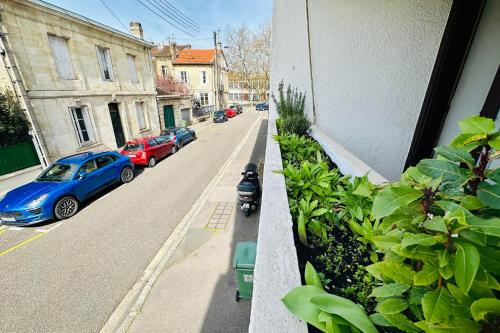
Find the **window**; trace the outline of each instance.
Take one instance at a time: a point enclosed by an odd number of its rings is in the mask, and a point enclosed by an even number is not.
[[[141,130],[146,128],[146,124],[144,111],[143,102],[137,102],[135,103],[136,107],[136,111],[137,121],[140,131]]]
[[[81,175],[84,173],[90,173],[98,169],[94,159],[91,160],[83,164],[79,171],[79,175]]]
[[[77,107],[73,108],[70,108],[70,111],[74,126],[75,131],[78,139],[79,144],[82,145],[92,143],[96,140],[95,139],[93,131],[89,113],[86,107]]]
[[[229,99],[232,100],[233,100],[233,93],[229,93]]]
[[[115,161],[115,160],[114,156],[110,155],[102,155],[104,156],[97,157],[96,160],[97,168],[101,168]]]
[[[229,88],[234,88],[234,82],[230,81],[232,82],[229,82]]]
[[[206,84],[208,80],[207,72],[205,71],[200,71],[200,81],[202,84]]]
[[[98,59],[99,61],[102,78],[103,80],[108,81],[114,81],[113,71],[112,68],[110,56],[110,50],[107,48],[103,48],[98,46],[97,49]]]
[[[132,83],[136,83],[140,82],[138,80],[137,72],[135,64],[135,56],[128,54],[127,53],[127,58],[129,71],[130,77]]]
[[[186,83],[188,83],[188,78],[187,73],[186,71],[182,71],[181,70],[180,75],[181,82]]]
[[[166,138],[162,137],[156,137],[155,139],[158,144],[164,144],[167,140]]]
[[[208,93],[200,93],[200,102],[202,106],[207,106],[209,104]]]
[[[68,47],[67,40],[64,38],[53,36],[49,36],[49,41],[59,77],[63,79],[69,80],[76,79],[71,60]]]
[[[153,139],[152,139],[148,141],[149,146],[157,146],[157,142]]]
[[[162,65],[161,67],[161,71],[162,77],[166,78],[168,75],[168,69],[166,65]]]

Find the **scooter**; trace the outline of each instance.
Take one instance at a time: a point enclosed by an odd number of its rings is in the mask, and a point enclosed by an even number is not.
[[[259,201],[260,195],[260,184],[256,165],[252,163],[248,163],[245,167],[244,171],[242,172],[243,178],[237,186],[238,198],[240,209],[247,218],[251,213],[252,211],[256,210]]]

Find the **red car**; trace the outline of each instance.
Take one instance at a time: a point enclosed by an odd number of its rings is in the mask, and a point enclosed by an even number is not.
[[[225,113],[227,118],[231,118],[236,116],[237,114],[237,113],[234,109],[230,108],[226,108],[228,109],[225,109]]]
[[[141,165],[151,167],[155,167],[157,160],[158,160],[170,154],[173,154],[177,151],[174,142],[164,137],[146,137],[127,142],[124,148],[120,152],[121,154],[129,156],[129,157],[134,165]]]

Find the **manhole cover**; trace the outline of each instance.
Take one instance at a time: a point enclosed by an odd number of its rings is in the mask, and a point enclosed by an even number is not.
[[[207,229],[225,229],[234,206],[234,202],[219,202],[214,209],[210,218],[206,226]]]

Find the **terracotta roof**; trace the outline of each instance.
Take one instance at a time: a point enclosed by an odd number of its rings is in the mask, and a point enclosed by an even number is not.
[[[180,51],[179,49],[177,59],[172,62],[175,64],[209,64],[213,62],[216,51],[215,49],[185,49]]]

